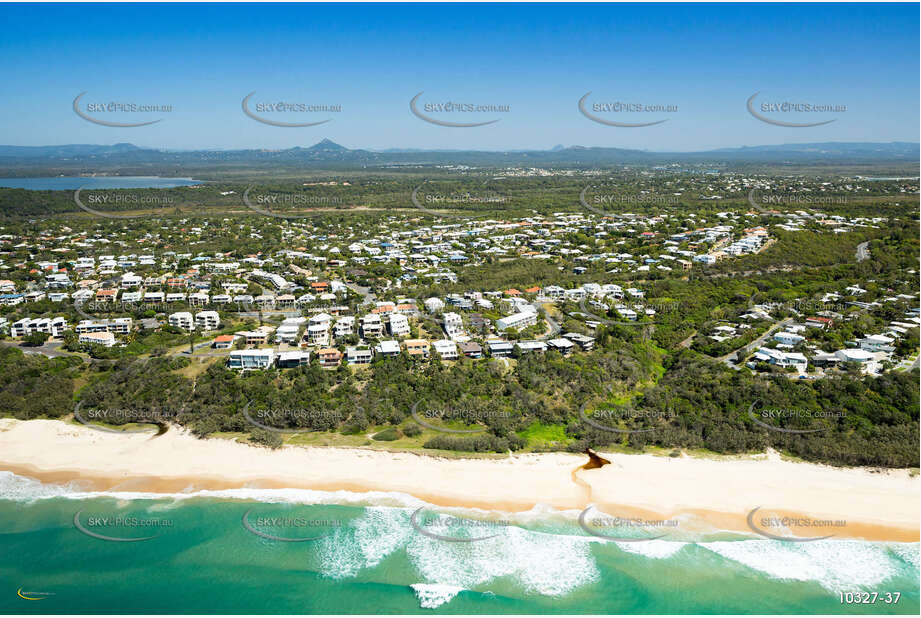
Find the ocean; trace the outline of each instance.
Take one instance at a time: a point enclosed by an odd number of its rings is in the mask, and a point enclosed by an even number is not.
[[[85,492],[75,486],[44,483],[8,472],[0,473],[0,613],[122,614],[127,613],[414,613],[470,614],[573,613],[613,614],[814,613],[918,614],[919,610],[919,543],[890,543],[832,539],[802,543],[773,540],[731,532],[713,533],[694,539],[664,538],[639,542],[611,541],[589,534],[579,525],[578,514],[538,508],[523,514],[488,514],[477,510],[436,508],[404,494],[252,489],[156,494],[125,491]],[[878,593],[876,603],[842,604],[842,594],[864,591]],[[629,528],[603,532],[628,537],[643,536]]]
[[[202,182],[189,178],[143,177],[117,176],[74,177],[57,177],[13,178],[0,178],[0,188],[15,188],[33,190],[50,190],[105,189],[160,189],[198,185]]]

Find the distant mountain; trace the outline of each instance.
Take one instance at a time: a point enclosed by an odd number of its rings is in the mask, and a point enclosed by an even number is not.
[[[328,139],[324,139],[314,145],[303,149],[304,150],[318,152],[341,152],[348,151],[349,149]]]
[[[117,154],[142,150],[138,147],[128,143],[118,143],[113,145],[87,145],[83,144],[50,146],[12,146],[0,145],[0,157],[47,158],[72,157]]]
[[[717,168],[750,167],[754,165],[861,165],[865,166],[896,165],[901,168],[919,163],[919,144],[906,142],[876,143],[830,142],[824,143],[766,145],[693,152],[656,152],[612,147],[556,146],[549,150],[517,150],[495,151],[391,149],[376,151],[348,148],[327,139],[310,146],[285,149],[207,150],[177,151],[143,148],[131,144],[40,146],[0,146],[0,175],[40,175],[94,172],[129,174],[170,174],[253,168],[300,169],[337,169],[442,165],[463,165],[483,167],[534,165],[566,167],[606,167],[627,165],[672,166],[696,165]]]

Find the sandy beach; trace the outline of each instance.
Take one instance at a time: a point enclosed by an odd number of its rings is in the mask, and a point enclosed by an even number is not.
[[[581,510],[592,504],[613,516],[679,520],[683,529],[705,531],[717,529],[750,532],[747,516],[759,506],[759,518],[766,514],[810,518],[813,528],[787,528],[782,534],[808,537],[829,534],[845,538],[918,542],[921,479],[906,470],[872,471],[785,461],[776,455],[706,458],[600,453],[613,463],[600,469],[582,470],[587,456],[561,453],[512,455],[501,459],[443,458],[404,452],[394,453],[365,449],[286,447],[275,451],[220,439],[201,440],[175,427],[159,437],[149,433],[107,433],[61,421],[0,419],[0,469],[52,483],[79,482],[85,489],[166,492],[247,487],[396,492],[405,493],[435,505],[470,507],[507,512],[527,511],[539,504],[562,510]],[[816,526],[816,520],[836,520],[835,527]]]

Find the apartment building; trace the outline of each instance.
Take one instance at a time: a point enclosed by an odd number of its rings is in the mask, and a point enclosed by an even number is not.
[[[408,318],[404,315],[395,313],[390,316],[389,323],[390,334],[395,337],[402,337],[408,335],[410,332],[410,327]]]
[[[219,314],[215,311],[203,311],[195,314],[195,323],[198,328],[204,330],[215,330],[219,328],[220,324],[220,319]]]
[[[59,337],[63,336],[64,331],[69,328],[65,318],[60,317],[54,318],[38,318],[36,319],[24,318],[12,324],[10,328],[10,333],[12,337],[24,337],[36,332],[46,333],[54,337]]]
[[[168,320],[169,325],[183,330],[190,331],[194,330],[195,326],[195,322],[193,316],[190,312],[177,312],[169,315]]]
[[[519,330],[536,324],[538,316],[534,311],[524,311],[501,318],[496,321],[496,327],[499,332],[509,329]]]
[[[337,339],[351,335],[354,333],[355,321],[355,317],[351,316],[345,316],[336,321],[333,330],[334,335]]]
[[[380,338],[383,334],[384,326],[379,314],[369,314],[361,317],[361,332],[363,338]]]
[[[465,337],[462,318],[459,313],[451,312],[446,312],[443,317],[443,324],[444,330],[448,338],[454,340]]]
[[[98,344],[106,347],[110,347],[114,346],[116,342],[114,334],[110,332],[86,332],[88,333],[83,333],[78,336],[78,343]]]
[[[121,317],[108,320],[83,320],[78,323],[74,329],[77,334],[89,333],[108,332],[116,334],[127,334],[131,331],[133,324],[132,318],[128,317]]]

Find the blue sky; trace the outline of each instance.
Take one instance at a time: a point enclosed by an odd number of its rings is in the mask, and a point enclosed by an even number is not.
[[[666,150],[697,150],[748,145],[830,141],[919,141],[919,5],[877,4],[402,4],[320,5],[264,4],[0,5],[4,32],[0,40],[0,67],[5,93],[0,102],[0,143],[23,145],[126,142],[164,148],[280,148],[310,145],[326,137],[351,148],[549,148],[558,144]],[[783,121],[837,120],[821,127],[789,128],[761,122],[746,112],[746,99],[759,90],[760,101],[788,101],[846,105],[846,112],[775,116]],[[72,110],[73,98],[85,91],[85,101],[172,104],[170,113],[96,115],[121,122],[164,118],[159,124],[134,128],[104,127],[79,118]],[[332,118],[332,122],[316,127],[282,128],[261,124],[242,114],[241,99],[256,90],[255,101],[341,105],[341,113],[261,115],[293,123]],[[451,128],[423,122],[409,111],[409,100],[422,90],[420,103],[442,101],[509,106],[509,113],[430,115],[455,122],[501,119],[497,124],[472,128]],[[608,119],[632,122],[668,119],[664,124],[640,128],[611,127],[593,122],[578,112],[577,101],[592,90],[591,102],[619,102],[678,106],[675,113],[598,114]]]

